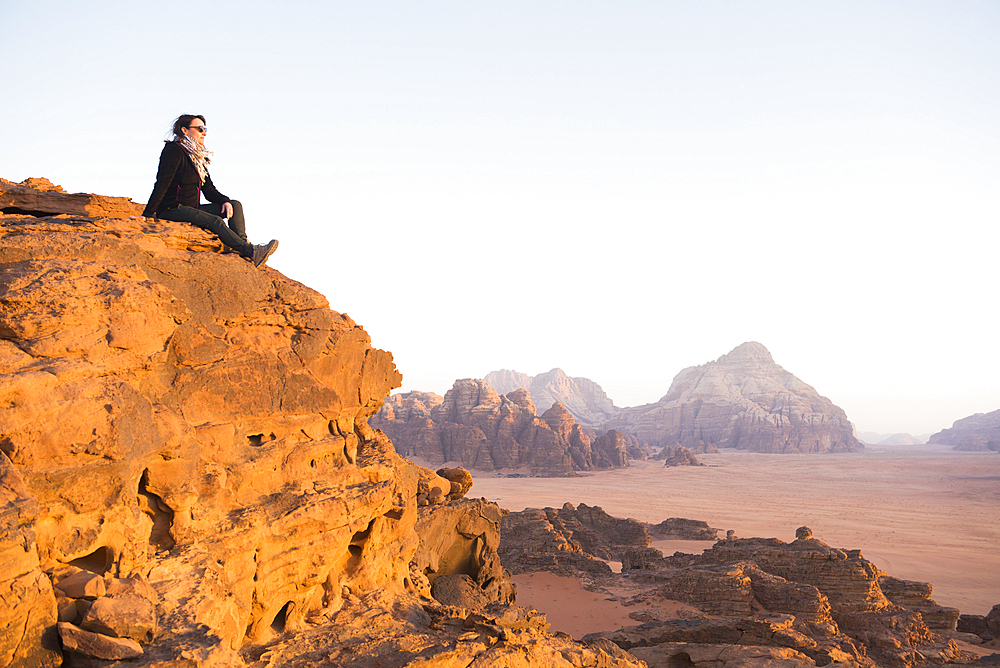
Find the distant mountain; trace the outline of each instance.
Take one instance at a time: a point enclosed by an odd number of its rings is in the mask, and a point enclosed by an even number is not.
[[[890,434],[874,432],[859,432],[857,435],[858,439],[863,443],[871,445],[921,445],[926,443],[930,434],[924,434],[915,436],[908,433],[896,433]]]
[[[523,373],[504,369],[490,372],[483,379],[501,396],[518,389],[525,389],[529,391],[539,416],[557,402],[562,403],[579,424],[586,427],[596,427],[615,415],[619,410],[597,382],[581,377],[570,377],[561,369],[556,368],[533,377]]]
[[[978,413],[954,422],[952,428],[943,430],[932,435],[928,442],[934,444],[952,445],[954,450],[963,451],[1000,451],[1000,410],[987,413]]]
[[[709,444],[766,453],[815,453],[856,451],[864,447],[854,435],[854,428],[844,411],[814,389],[774,362],[768,350],[759,342],[746,342],[713,362],[684,369],[676,375],[666,395],[656,403],[623,409],[602,425],[602,429],[617,429],[654,445],[682,445],[692,449]]]

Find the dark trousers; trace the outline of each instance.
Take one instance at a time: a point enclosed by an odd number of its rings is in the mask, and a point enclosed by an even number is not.
[[[234,213],[227,223],[225,219],[221,217],[223,205],[214,203],[203,205],[198,209],[182,205],[176,208],[159,212],[156,217],[177,222],[187,222],[213,233],[228,247],[238,252],[244,257],[253,257],[253,246],[248,242],[245,231],[245,224],[243,211],[241,203],[236,200],[230,200]]]

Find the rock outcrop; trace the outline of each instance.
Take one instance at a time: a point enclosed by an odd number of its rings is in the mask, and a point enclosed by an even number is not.
[[[770,453],[815,453],[855,451],[863,447],[854,435],[854,429],[843,410],[805,383],[776,364],[764,346],[755,342],[747,342],[713,362],[684,369],[676,375],[667,394],[656,403],[623,409],[614,417],[605,422],[602,428],[619,430],[655,445],[679,444],[694,450],[700,444]]]
[[[670,467],[679,466],[703,466],[690,450],[684,446],[678,445],[673,446],[667,445],[656,455],[655,459],[664,461],[664,466]]]
[[[928,440],[928,444],[940,444],[953,446],[955,451],[989,451],[1000,452],[1000,410],[987,413],[980,413],[955,421],[950,429],[945,429],[932,435]]]
[[[515,573],[543,570],[582,578],[584,587],[634,610],[629,616],[643,624],[587,635],[587,642],[605,638],[646,661],[651,668],[698,665],[708,668],[760,665],[841,666],[909,668],[967,661],[968,657],[945,635],[954,632],[957,611],[935,605],[929,584],[890,579],[858,552],[835,549],[814,538],[809,527],[799,527],[794,543],[759,538],[719,540],[701,555],[677,553],[667,558],[643,539],[715,535],[716,531],[703,522],[673,518],[640,533],[625,520],[616,520],[596,508],[565,506],[561,509],[532,509],[506,515],[502,521],[503,538],[499,552],[506,567]],[[612,573],[602,559],[620,559],[622,574]],[[986,634],[986,621],[970,618],[968,625]],[[672,613],[662,606],[668,601],[675,606]]]
[[[980,615],[964,614],[960,615],[957,624],[957,631],[977,635],[982,642],[993,642],[994,647],[1000,646],[1000,610],[1000,604],[993,606],[990,612],[986,615]]]
[[[777,539],[723,539],[701,555],[678,555],[656,559],[646,552],[627,555],[622,567],[638,567],[631,578],[650,582],[656,596],[684,601],[710,614],[732,617],[754,617],[763,611],[793,616],[790,628],[803,637],[791,643],[785,638],[777,644],[796,648],[817,660],[816,650],[834,650],[851,656],[860,664],[873,660],[883,666],[922,666],[964,659],[953,642],[931,630],[954,631],[958,611],[938,606],[930,599],[930,585],[888,578],[858,552],[835,549],[812,537],[812,532],[804,526],[797,531],[798,539],[789,545]],[[676,633],[662,636],[664,642],[676,642]],[[882,583],[897,601],[899,605],[883,592]],[[929,625],[922,616],[925,612],[931,613]]]
[[[371,422],[372,426],[382,430],[391,438],[401,454],[417,457],[436,465],[453,462],[481,471],[528,469],[535,476],[566,477],[580,471],[628,466],[627,453],[621,449],[625,442],[610,437],[595,443],[560,402],[555,403],[539,418],[529,392],[520,388],[502,397],[482,379],[459,379],[443,398],[429,393],[413,392],[391,396]]]
[[[485,381],[502,396],[520,388],[529,391],[539,413],[543,413],[557,402],[562,403],[580,425],[587,427],[596,427],[615,415],[619,410],[598,384],[586,378],[569,376],[558,367],[547,372],[532,377],[520,372],[506,370],[492,371],[484,377]]]
[[[517,574],[543,570],[565,574],[590,573],[611,573],[604,560],[619,560],[628,549],[649,547],[650,537],[645,525],[635,520],[615,518],[609,515],[599,507],[566,503],[562,508],[529,509],[506,514],[501,521],[503,539],[498,551],[506,568]]]
[[[260,269],[224,249],[212,235],[190,225],[122,215],[142,208],[125,200],[102,210],[89,209],[100,197],[71,195],[29,183],[3,186],[0,252],[0,666],[57,666],[67,653],[76,665],[127,658],[132,666],[315,666],[318,656],[334,665],[371,665],[391,659],[394,665],[467,665],[474,659],[520,665],[556,660],[587,666],[638,666],[634,657],[547,635],[543,617],[495,603],[474,614],[429,599],[429,574],[467,576],[488,601],[509,601],[512,594],[495,553],[498,509],[490,504],[456,500],[467,481],[460,470],[437,474],[400,458],[387,437],[366,422],[400,380],[389,353],[373,348],[365,331],[347,316],[330,310],[325,297],[267,267]],[[421,553],[438,565],[418,563],[418,495],[429,541]]]
[[[648,529],[651,536],[656,539],[707,540],[717,540],[719,529],[710,527],[707,522],[682,518],[669,518],[655,525],[650,525]]]
[[[510,574],[502,565],[497,551],[500,541],[500,523],[504,513],[496,504],[482,500],[462,499],[452,503],[419,508],[416,530],[420,539],[418,548],[412,560],[413,567],[426,579],[434,598],[444,604],[481,610],[491,603],[508,604],[514,603],[515,589],[510,579]],[[475,590],[474,594],[460,604],[461,592]],[[442,587],[441,592],[435,591],[435,587]]]

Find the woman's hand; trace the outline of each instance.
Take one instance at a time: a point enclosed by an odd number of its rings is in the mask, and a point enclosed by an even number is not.
[[[221,217],[228,219],[233,216],[233,208],[230,202],[225,202],[222,206],[222,210],[223,216]]]

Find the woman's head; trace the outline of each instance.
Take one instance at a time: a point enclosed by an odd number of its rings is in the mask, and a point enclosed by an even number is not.
[[[185,114],[178,117],[175,121],[172,128],[173,136],[174,141],[182,140],[185,136],[190,136],[196,141],[200,143],[204,143],[205,134],[207,130],[204,116],[198,115]]]

